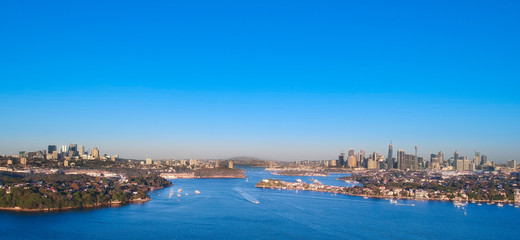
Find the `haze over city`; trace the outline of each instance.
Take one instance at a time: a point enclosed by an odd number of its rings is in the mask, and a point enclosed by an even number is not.
[[[349,148],[385,154],[389,143],[410,153],[417,144],[419,155],[424,156],[441,151],[450,156],[457,149],[461,155],[472,156],[475,150],[488,155],[492,161],[503,162],[520,157],[519,140],[520,98],[518,94],[520,39],[518,6],[473,2],[450,3],[446,6],[436,3],[330,3],[326,4],[298,3],[247,3],[237,2],[227,5],[209,1],[196,6],[185,2],[130,2],[124,5],[105,3],[95,6],[79,2],[66,2],[52,7],[38,1],[22,7],[15,2],[4,2],[0,8],[0,20],[3,36],[0,40],[0,98],[1,124],[0,154],[12,154],[22,150],[31,151],[45,149],[48,144],[65,145],[73,143],[100,148],[101,153],[116,154],[126,158],[226,158],[243,155],[275,160],[316,160],[337,158],[338,153]]]

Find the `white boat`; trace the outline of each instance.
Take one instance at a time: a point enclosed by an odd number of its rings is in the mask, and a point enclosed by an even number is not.
[[[174,193],[173,192],[173,187],[170,192],[169,197],[170,199],[172,197]]]
[[[182,192],[182,189],[178,189],[178,193]]]
[[[195,189],[195,194],[200,194],[200,191],[196,190]]]
[[[482,203],[478,203],[478,206],[482,206]]]
[[[177,197],[181,197],[181,194],[177,194]]]
[[[397,200],[393,199],[390,199],[390,203],[393,204],[397,204]]]
[[[186,196],[190,194],[186,193],[185,193]]]
[[[498,203],[497,205],[498,207],[502,207],[505,206],[501,203]]]

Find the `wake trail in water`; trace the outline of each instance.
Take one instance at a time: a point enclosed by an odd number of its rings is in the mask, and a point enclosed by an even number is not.
[[[245,199],[253,203],[257,204],[261,203],[258,200],[246,192],[242,188],[234,187],[233,190],[238,193]]]

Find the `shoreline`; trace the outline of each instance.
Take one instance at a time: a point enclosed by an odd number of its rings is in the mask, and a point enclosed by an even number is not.
[[[384,196],[368,194],[358,194],[341,191],[343,187],[339,187],[326,185],[320,185],[326,187],[333,187],[326,189],[310,189],[294,187],[289,185],[279,186],[259,186],[258,184],[254,186],[257,188],[277,190],[293,190],[300,191],[319,192],[336,194],[340,194],[349,196],[366,198],[390,200],[390,199],[403,200],[426,201],[452,202],[454,203],[457,202],[471,203],[478,204],[478,203],[495,204],[501,203],[502,204],[508,204],[519,205],[520,203],[508,200],[481,200],[459,199],[430,198],[421,198],[398,196]],[[283,182],[286,183],[292,183],[290,182]]]
[[[107,203],[86,206],[76,207],[51,208],[35,209],[24,208],[18,207],[0,207],[0,211],[11,212],[31,212],[35,213],[44,212],[55,212],[75,210],[84,209],[91,209],[100,208],[115,207],[127,205],[132,204],[142,204],[151,201],[151,197],[146,199],[137,199],[131,200],[127,203],[123,203],[118,201],[114,201]]]

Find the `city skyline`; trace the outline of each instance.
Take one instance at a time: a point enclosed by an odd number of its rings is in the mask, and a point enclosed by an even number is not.
[[[51,150],[55,151],[57,155],[64,157],[68,155],[69,157],[76,156],[82,157],[83,156],[109,156],[117,156],[118,159],[120,154],[112,152],[101,152],[97,146],[91,148],[84,145],[72,144],[66,145],[48,145],[43,149],[21,149],[15,152],[9,153],[4,153],[0,152],[0,155],[11,156],[15,156],[22,152],[26,154],[31,152],[35,153],[40,152],[48,154],[52,154]],[[362,148],[356,149],[348,147],[348,151],[340,150],[339,155],[338,164],[347,165],[348,157],[353,156],[359,157],[357,156],[362,153],[366,159],[370,158],[372,154],[376,154],[382,158],[384,164],[388,164],[381,169],[387,168],[391,162],[395,164],[394,168],[400,168],[399,157],[399,152],[405,153],[409,150],[402,148],[396,148],[396,152],[393,151],[394,144],[391,142],[388,147],[388,155],[378,151],[366,150]],[[485,153],[476,150],[471,154],[461,154],[461,151],[456,150],[452,153],[446,152],[439,150],[438,154],[442,154],[441,159],[445,161],[451,160],[450,158],[457,160],[459,157],[469,159],[478,154],[478,157],[483,156],[491,162],[503,164],[510,160],[517,160],[515,159],[509,159],[503,162],[502,161],[498,161],[491,156],[491,158]],[[202,157],[192,156],[177,157],[175,156],[153,158],[157,160],[181,159],[226,159],[241,156],[258,157],[260,156],[248,155],[236,155],[223,157],[207,156]],[[428,154],[419,154],[417,151],[418,145],[414,146],[415,154],[407,154],[414,157],[417,165],[418,158],[430,162],[432,157],[436,157],[437,153],[432,152]],[[289,161],[309,161],[334,160],[334,158],[312,159],[293,159],[289,160],[285,159],[271,159],[261,158],[262,160]],[[153,154],[146,154],[144,158],[128,156],[122,156],[126,159],[130,159],[141,160],[150,158],[154,155]],[[95,150],[96,154],[91,153]],[[370,156],[365,156],[366,153]],[[58,157],[54,156],[55,160]]]
[[[15,2],[0,2],[0,28],[6,37],[0,38],[0,100],[1,124],[0,153],[10,154],[23,150],[34,151],[53,143],[81,143],[87,146],[103,146],[101,152],[135,158],[225,158],[244,155],[276,160],[305,160],[334,159],[341,150],[351,148],[386,154],[389,140],[394,142],[394,155],[400,148],[411,154],[418,145],[418,155],[426,157],[439,151],[470,156],[476,150],[487,154],[491,160],[502,163],[520,156],[518,144],[520,111],[518,59],[520,38],[517,2],[494,4],[489,2],[381,3],[355,2],[316,3],[303,1],[222,4],[204,0],[199,4],[160,2],[154,4],[134,2],[124,4],[102,3],[95,6],[77,2],[65,2],[51,6],[40,1],[25,5]]]

